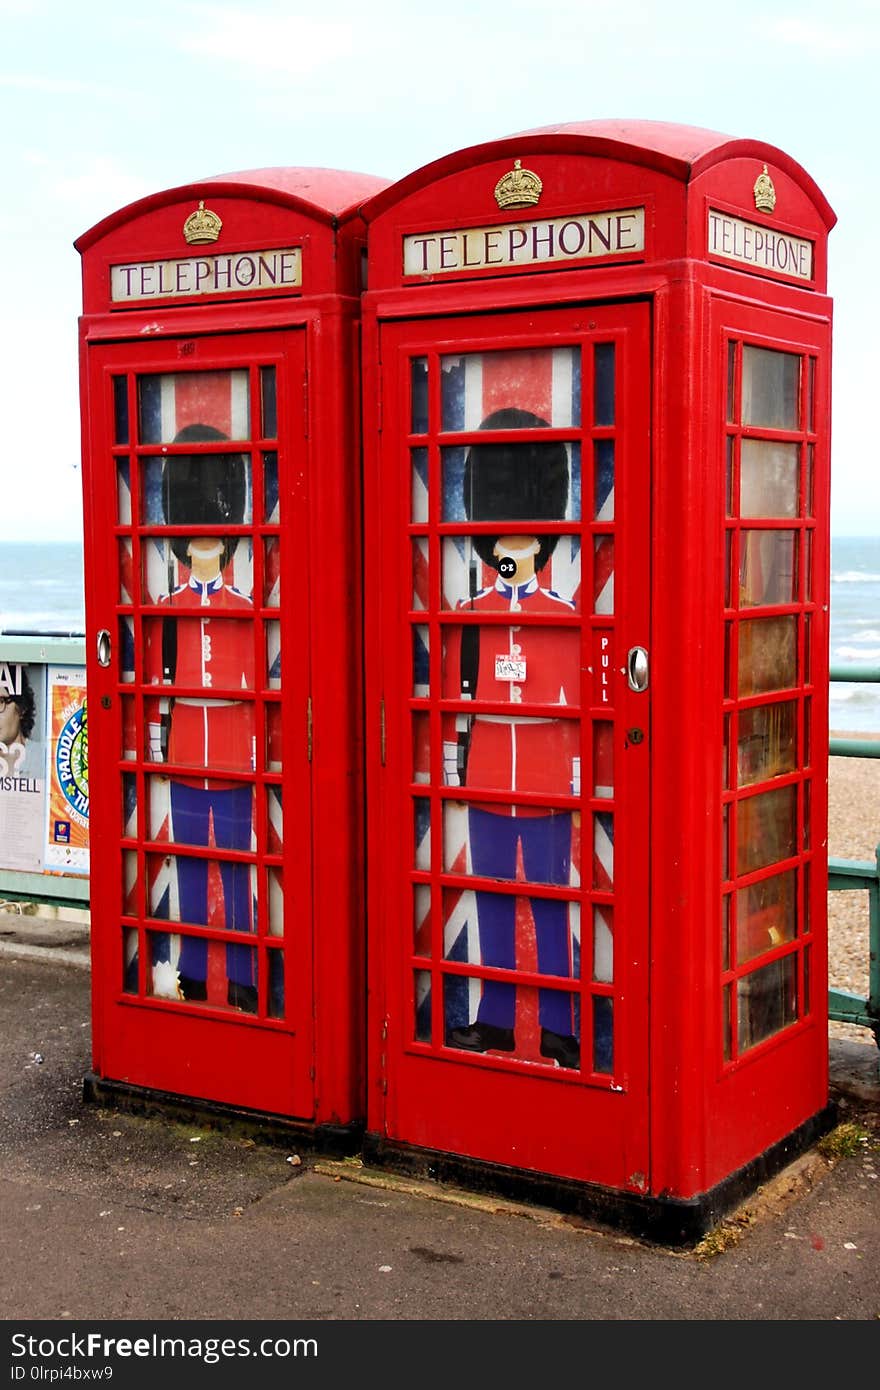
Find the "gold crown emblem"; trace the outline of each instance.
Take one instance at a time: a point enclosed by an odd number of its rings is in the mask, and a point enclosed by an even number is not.
[[[776,203],[776,192],[772,180],[768,174],[767,165],[763,164],[763,171],[756,179],[753,190],[756,209],[770,213],[774,211]]]
[[[204,200],[200,200],[198,208],[188,216],[183,225],[183,235],[188,244],[205,244],[214,242],[218,239],[222,226],[222,222],[219,216],[211,210],[205,208]]]
[[[512,170],[508,171],[496,184],[494,194],[497,204],[501,209],[526,207],[536,205],[540,198],[543,186],[541,180],[533,171],[522,169],[520,160],[516,159]]]

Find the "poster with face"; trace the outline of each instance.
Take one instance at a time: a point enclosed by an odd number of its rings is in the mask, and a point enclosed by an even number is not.
[[[0,868],[42,871],[43,865],[43,831],[45,808],[47,746],[46,729],[46,669],[43,665],[0,662]]]

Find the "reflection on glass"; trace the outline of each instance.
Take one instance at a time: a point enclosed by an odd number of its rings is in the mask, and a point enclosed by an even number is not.
[[[737,983],[738,1043],[740,1054],[797,1020],[796,956],[789,955],[753,972]]]
[[[410,432],[414,434],[423,434],[428,432],[428,359],[424,357],[412,358],[410,372],[411,385],[410,389],[411,409]]]
[[[789,518],[798,516],[798,478],[799,444],[751,439],[742,439],[741,445],[740,512],[744,518]]]
[[[737,962],[741,965],[774,948],[794,939],[796,932],[796,872],[792,870],[761,881],[739,891],[736,898],[736,940]]]
[[[737,803],[736,822],[737,844],[737,873],[741,875],[793,856],[797,847],[797,786],[791,785],[744,799]]]
[[[137,378],[137,389],[139,424],[139,443],[144,444],[170,444],[176,442],[180,431],[197,423],[210,424],[227,439],[246,440],[250,438],[249,372],[245,368],[228,371],[214,371],[142,375]]]
[[[615,421],[615,343],[596,344],[594,352],[594,423],[598,426],[611,426]]]
[[[744,530],[740,534],[740,571],[739,598],[741,607],[792,603],[797,601],[797,581],[795,561],[796,532],[781,530]]]
[[[540,347],[444,356],[440,359],[441,409],[441,428],[444,432],[474,430],[481,427],[488,402],[496,409],[515,407],[541,417],[556,429],[580,425],[580,350],[576,347]]]
[[[740,710],[739,717],[738,748],[738,784],[742,786],[751,784],[793,771],[796,766],[796,726],[797,706],[794,700]]]
[[[264,439],[277,439],[276,370],[274,366],[265,366],[260,369],[261,400],[262,410],[262,432]]]
[[[417,969],[414,973],[414,1031],[413,1036],[415,1041],[426,1042],[431,1042],[431,975],[429,971]]]
[[[129,444],[130,438],[128,394],[128,379],[124,376],[114,376],[113,381],[114,413],[114,444],[119,445]]]
[[[593,919],[593,981],[605,983],[613,983],[613,909],[608,905],[594,906]]]
[[[428,453],[427,448],[422,447],[411,450],[412,478],[411,507],[411,518],[413,523],[420,524],[427,523],[429,516]]]
[[[797,355],[748,345],[744,345],[742,355],[742,424],[777,429],[796,429],[799,423],[798,396],[801,360]]]
[[[797,683],[797,619],[795,614],[777,617],[747,620],[739,623],[738,694],[743,696],[790,688]]]

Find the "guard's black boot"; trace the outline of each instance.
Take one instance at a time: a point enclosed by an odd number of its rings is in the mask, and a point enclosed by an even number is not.
[[[570,1035],[561,1035],[550,1030],[542,1028],[540,1050],[542,1056],[550,1058],[558,1062],[560,1066],[575,1069],[579,1068],[580,1062],[580,1053],[579,1044],[576,1038]]]
[[[227,998],[230,1005],[248,1013],[257,1014],[257,992],[256,987],[248,985],[242,985],[230,980],[228,985]]]
[[[179,975],[179,985],[185,1001],[203,1001],[207,999],[207,990],[206,981],[196,979],[183,975]]]
[[[500,1027],[486,1023],[476,1022],[468,1027],[451,1029],[447,1037],[447,1045],[477,1052],[483,1052],[490,1050],[514,1051],[514,1029]]]

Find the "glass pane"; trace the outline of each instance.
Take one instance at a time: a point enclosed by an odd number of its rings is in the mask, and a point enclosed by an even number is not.
[[[417,884],[413,886],[413,954],[419,956],[430,956],[432,944],[431,935],[431,891],[429,885]]]
[[[430,716],[426,714],[412,714],[413,751],[412,780],[419,783],[428,783],[430,779]],[[447,751],[444,745],[444,759],[447,755]]]
[[[280,854],[283,847],[283,790],[281,786],[269,784],[266,789],[267,836],[266,847],[268,854]],[[256,849],[256,839],[254,839],[252,848]]]
[[[444,982],[445,1046],[476,1055],[486,1055],[577,1070],[580,1065],[580,1049],[573,995],[566,991],[519,986],[503,982],[446,976]],[[500,1023],[489,1021],[495,1018],[503,1019]]]
[[[797,684],[797,620],[795,615],[743,621],[739,625],[738,694],[743,696],[790,688]]]
[[[534,433],[528,440],[505,443],[479,443],[467,448],[460,446],[441,449],[442,520],[450,522],[469,521],[504,524],[502,534],[523,535],[522,522],[581,520],[581,461],[579,449],[567,442],[541,440],[537,424],[533,424]],[[501,417],[511,413],[518,421],[524,412],[500,412]],[[492,546],[486,549],[491,563]]]
[[[261,401],[262,405],[262,432],[264,439],[277,439],[276,370],[273,365],[260,368]]]
[[[578,705],[580,693],[580,632],[574,628],[470,624],[466,627],[451,624],[444,627],[444,647],[441,697],[453,699],[466,698],[517,705],[527,701],[547,705]],[[523,611],[548,612],[537,594],[521,603]],[[496,609],[493,592],[484,603],[477,601],[473,606],[487,612]]]
[[[723,990],[723,1017],[722,1021],[723,1041],[723,1055],[724,1061],[731,1061],[733,1045],[732,1038],[731,1012],[733,992],[733,984],[727,984]]]
[[[796,546],[797,532],[778,530],[744,530],[740,534],[740,570],[739,599],[741,607],[793,603],[797,601]]]
[[[266,770],[272,772],[278,772],[282,770],[283,761],[282,752],[282,711],[280,705],[267,702],[265,706],[266,734]]]
[[[426,970],[416,970],[414,974],[414,1031],[413,1036],[415,1041],[426,1042],[431,1042],[431,973]]]
[[[580,610],[581,548],[579,536],[539,534],[527,537],[505,536],[445,536],[442,540],[442,584],[441,605],[446,611],[461,607],[495,612],[516,611],[568,614]],[[427,540],[420,537],[414,544],[414,608],[423,609],[428,607]]]
[[[559,428],[579,426],[581,417],[580,349],[576,347],[539,347],[441,357],[441,428],[444,432],[494,428],[533,428],[540,422]],[[513,418],[522,412],[529,413],[531,420]],[[504,422],[486,423],[500,414]]]
[[[226,527],[252,523],[251,471],[250,456],[239,453],[176,454],[167,458],[147,458],[142,461],[142,521],[149,525],[191,526],[193,534],[174,538],[170,543],[179,562],[190,568],[189,546],[196,538],[204,541],[199,550],[207,550],[204,539],[209,537],[214,544],[223,537],[217,537]],[[226,536],[224,542],[228,553],[224,553],[222,546],[203,560],[220,558],[220,569],[226,568],[238,538]]]
[[[726,442],[725,471],[725,513],[729,516],[734,515],[734,478],[736,442],[735,437],[729,436]]]
[[[264,509],[264,518],[267,524],[277,524],[280,517],[280,506],[278,464],[278,457],[276,452],[265,452],[263,457]]]
[[[728,345],[727,388],[726,419],[728,423],[736,423],[736,416],[735,372],[736,356],[736,342],[730,341]]]
[[[443,871],[509,881],[516,881],[520,867],[525,880],[534,883],[561,885],[581,882],[580,848],[573,854],[571,813],[534,808],[499,804],[487,809],[446,800],[443,805]],[[607,846],[603,845],[603,853],[608,857]]]
[[[428,609],[430,596],[429,579],[429,542],[427,537],[420,537],[412,542],[412,591],[411,606],[414,611],[424,611]]]
[[[128,605],[135,601],[134,589],[133,544],[130,537],[121,538],[118,544],[119,603]]]
[[[488,715],[450,717],[443,730],[445,782],[447,786],[465,786],[471,790],[489,790],[567,796],[580,794],[580,765],[579,728],[577,720]],[[448,744],[460,746],[447,749]]]
[[[789,955],[749,974],[737,983],[738,1041],[740,1054],[797,1020],[796,961],[795,955]]]
[[[267,1002],[267,1008],[268,1016],[272,1018],[283,1018],[285,1014],[284,952],[283,947],[267,951],[267,957],[269,980],[269,998]]]
[[[414,864],[417,869],[424,870],[430,869],[431,861],[431,802],[426,798],[415,798],[413,802]]]
[[[764,440],[742,439],[741,447],[740,512],[743,517],[796,517],[798,513],[798,478],[799,444]]]
[[[152,536],[143,538],[141,545],[141,578],[143,601],[152,604],[169,602],[176,607],[226,609],[234,608],[249,609],[253,586],[253,553],[251,537],[230,536],[209,538]]]
[[[413,678],[412,693],[417,698],[426,698],[429,694],[429,661],[430,651],[429,630],[428,625],[413,625],[412,632],[413,662]]]
[[[425,434],[428,429],[428,358],[421,357],[412,359],[410,371],[411,384],[410,388],[411,402],[411,411],[410,432],[414,434]]]
[[[133,682],[135,678],[135,662],[134,621],[132,617],[123,615],[118,618],[118,638],[117,657],[120,681],[126,683]],[[134,747],[134,744],[127,744],[126,747]]]
[[[245,368],[228,371],[216,371],[142,375],[137,380],[139,423],[139,442],[143,444],[166,444],[215,439],[248,440],[250,436],[249,374]]]
[[[225,945],[195,936],[150,932],[148,936],[151,964],[147,993],[153,997],[183,1003],[192,1003],[255,1014],[257,1010],[257,952],[254,946],[233,944]]]
[[[141,916],[138,904],[139,888],[142,877],[139,872],[138,856],[136,851],[130,850],[124,850],[122,856],[123,877],[122,888],[123,892],[122,905],[122,912],[127,916]]]
[[[613,999],[603,996],[593,996],[593,1072],[603,1074],[611,1074],[613,1070]]]
[[[598,812],[593,814],[593,887],[603,891],[612,891],[614,882],[614,818],[609,812]]]
[[[122,988],[124,993],[137,994],[139,990],[139,962],[138,931],[133,928],[124,928],[122,934]]]
[[[614,439],[596,440],[594,448],[594,518],[599,521],[610,521],[614,519],[615,449]]]
[[[424,448],[416,448],[411,451],[411,475],[412,479],[411,516],[413,523],[420,524],[427,523],[429,516],[428,463],[428,450]]]
[[[281,591],[280,556],[280,540],[276,537],[270,537],[264,540],[263,575],[263,604],[267,607],[280,607]]]
[[[269,933],[274,936],[282,936],[284,932],[284,909],[283,870],[279,867],[270,867],[267,873]]]
[[[593,727],[593,795],[597,797],[613,797],[614,793],[613,735],[615,726],[609,721],[595,721]]]
[[[613,910],[609,905],[594,906],[593,917],[593,981],[605,983],[613,983]]]
[[[114,413],[114,444],[123,445],[130,443],[129,411],[128,400],[128,379],[124,376],[113,377]]]
[[[742,786],[768,779],[794,770],[797,766],[796,751],[797,705],[793,700],[741,710],[739,714],[738,753],[738,783]]]
[[[243,862],[199,857],[149,854],[147,858],[148,914],[163,921],[183,922],[241,932],[253,932],[255,919],[251,865]]]
[[[281,685],[281,626],[280,621],[269,620],[265,625],[267,685],[268,689],[279,689]]]
[[[796,932],[796,874],[794,870],[756,883],[739,891],[736,898],[736,935],[737,963],[741,965],[776,947],[794,939]]]
[[[797,786],[791,785],[744,799],[737,804],[737,873],[741,875],[793,856],[797,848]]]
[[[131,466],[128,458],[117,459],[117,518],[120,525],[130,525],[132,520],[131,473]]]
[[[125,837],[134,838],[137,834],[137,811],[138,807],[137,794],[137,780],[134,774],[123,773],[122,778],[122,832]]]
[[[136,721],[134,699],[122,695],[121,700],[122,747],[119,751],[122,757],[127,760],[136,760],[141,754],[138,742],[138,733]]]
[[[731,939],[730,926],[731,904],[731,894],[725,894],[722,899],[722,971],[728,971],[731,966]]]
[[[596,344],[594,358],[595,379],[594,384],[594,423],[598,426],[609,426],[615,423],[615,343]]]
[[[778,429],[798,429],[798,393],[801,359],[796,355],[773,350],[744,345],[742,355],[742,424]]]
[[[597,614],[610,615],[614,613],[614,537],[609,535],[599,535],[594,538],[593,612]]]

